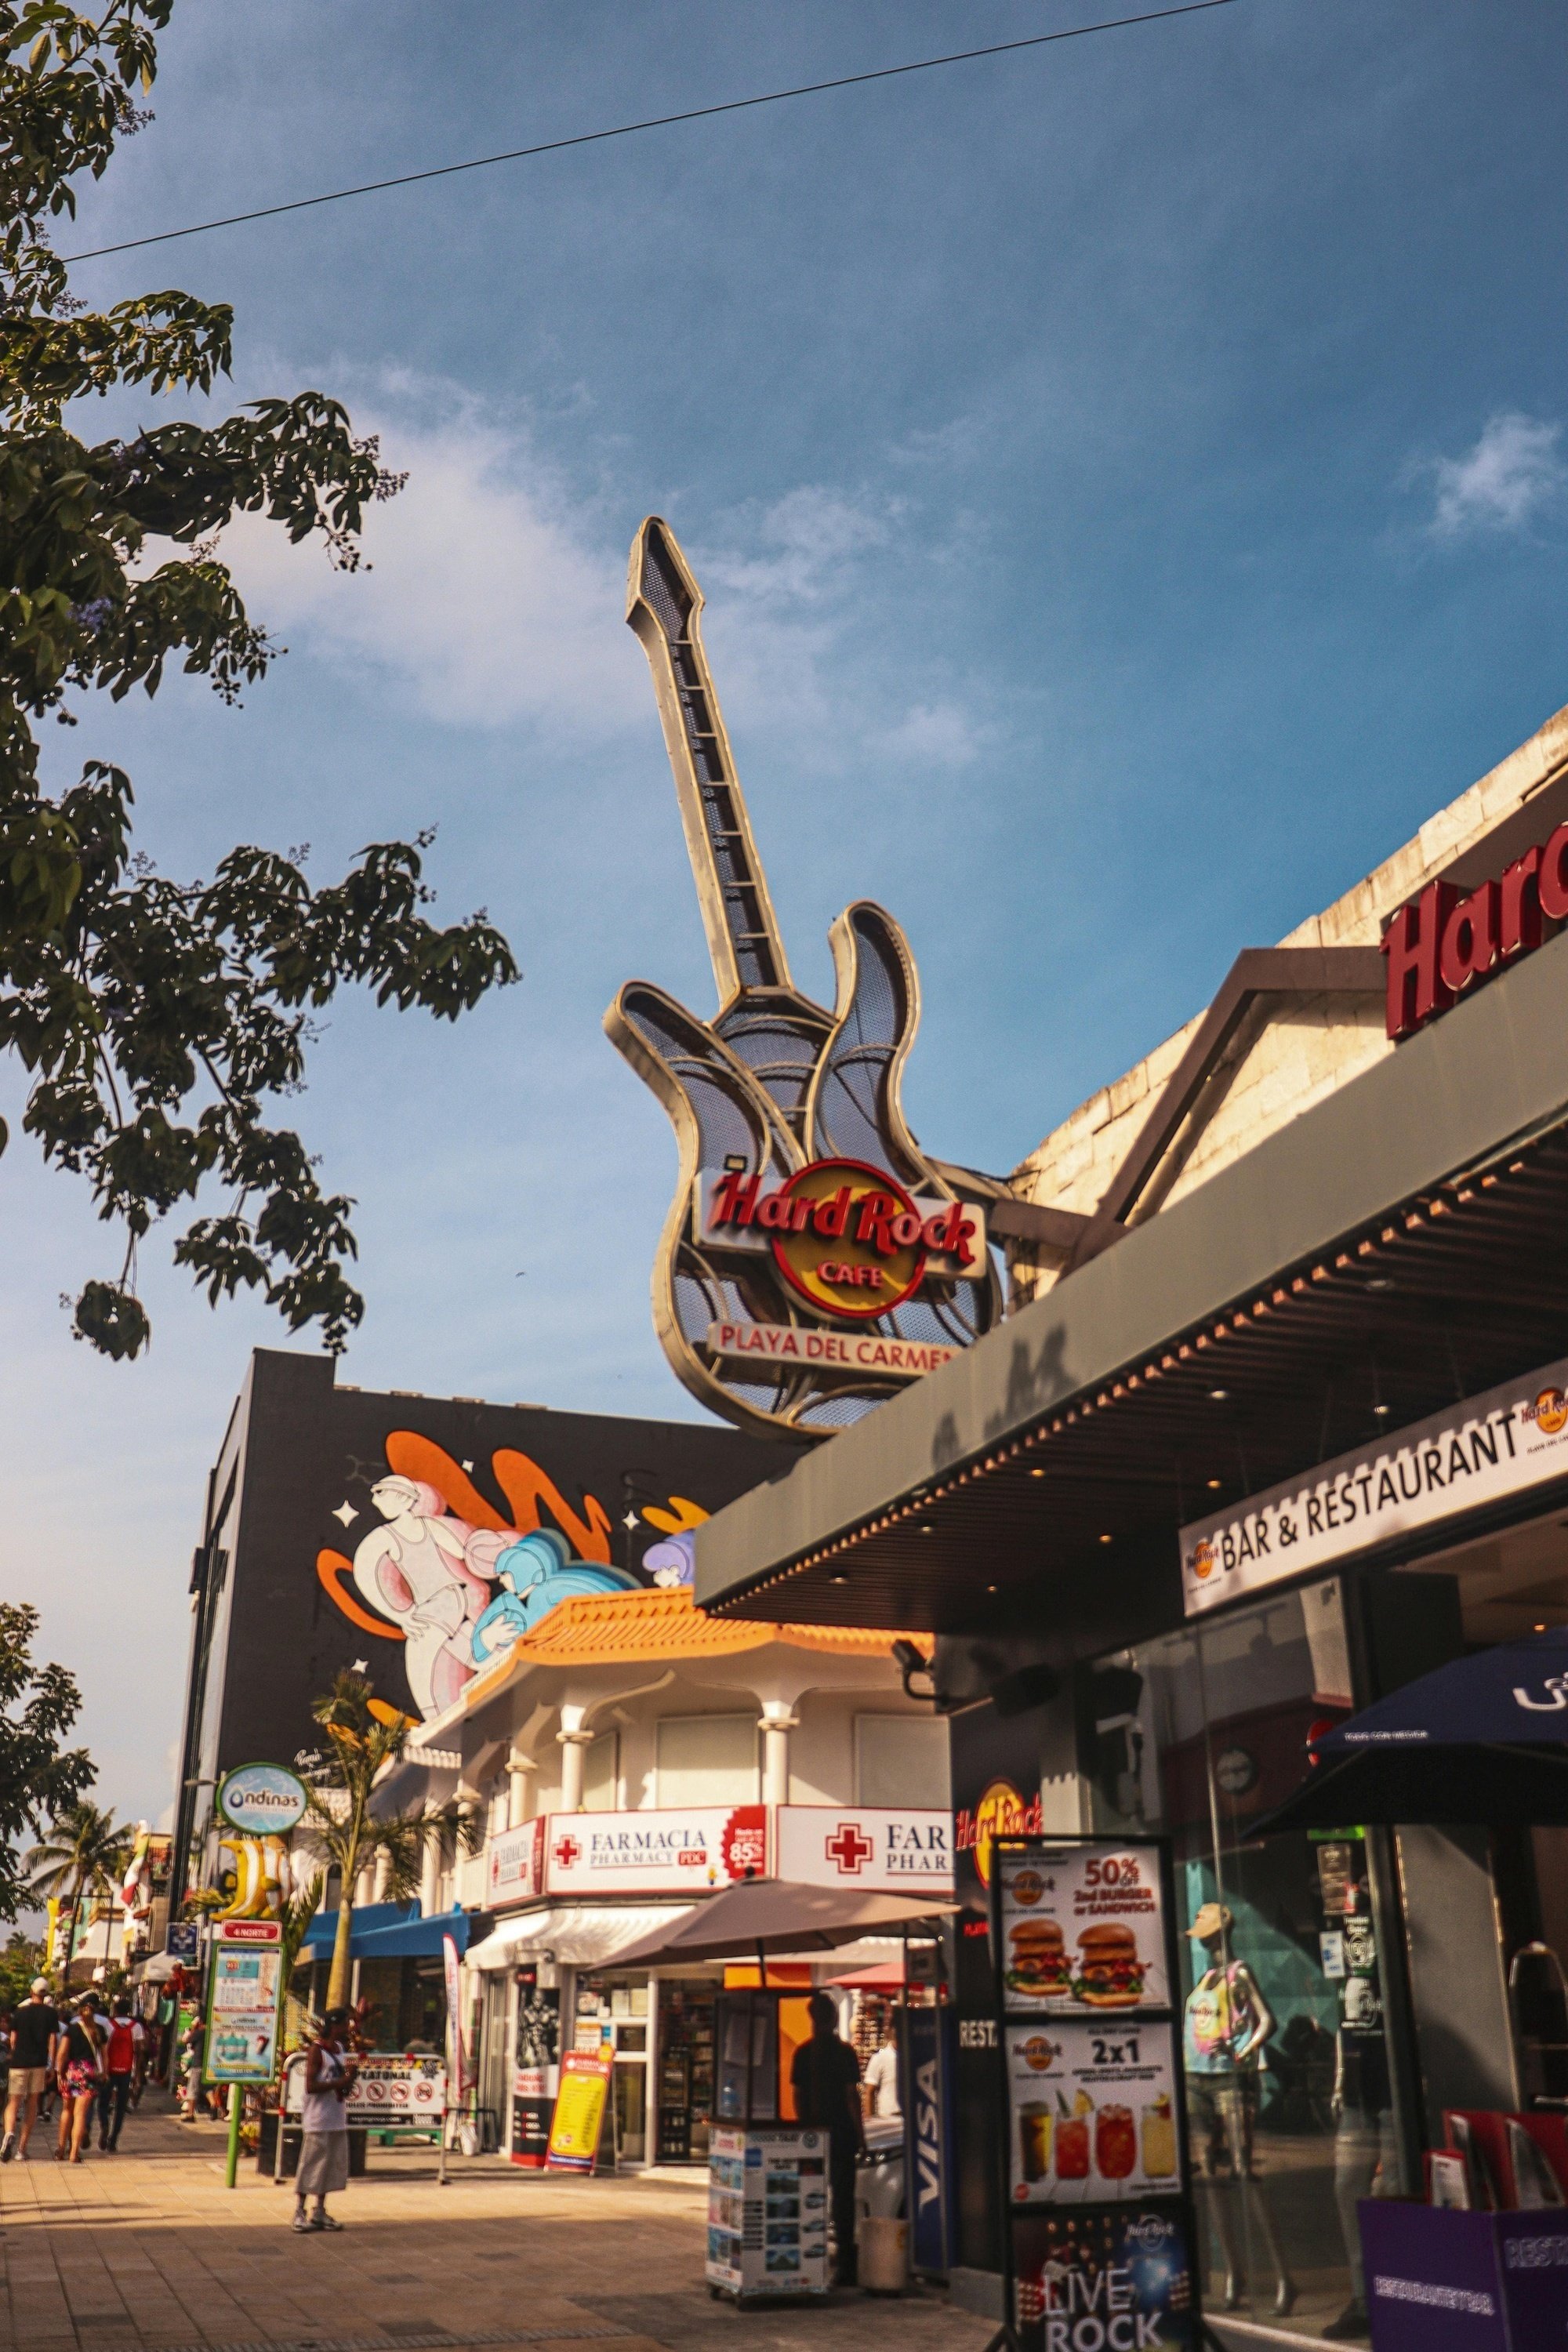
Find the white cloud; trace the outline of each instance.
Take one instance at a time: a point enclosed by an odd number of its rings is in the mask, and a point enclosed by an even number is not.
[[[916,765],[930,768],[956,769],[973,764],[994,730],[975,721],[956,701],[943,699],[914,705],[883,738],[886,751]]]
[[[276,526],[245,516],[225,534],[224,550],[255,618],[345,667],[384,672],[427,715],[449,723],[492,727],[531,721],[555,730],[568,725],[599,738],[646,719],[647,688],[640,651],[622,625],[625,562],[605,543],[595,515],[576,511],[522,435],[467,405],[437,422],[414,424],[358,407],[355,424],[380,434],[384,462],[409,476],[403,492],[367,515],[363,538],[369,571],[334,572],[318,545],[291,549]]]
[[[1568,467],[1557,452],[1563,426],[1515,412],[1500,412],[1489,419],[1474,446],[1458,458],[1440,457],[1418,470],[1431,473],[1436,489],[1434,510],[1428,527],[1432,537],[1447,541],[1478,532],[1521,532],[1536,516],[1560,504],[1568,487]]]
[[[526,422],[487,407],[450,386],[385,371],[353,398],[356,427],[379,434],[384,463],[408,476],[403,491],[365,518],[366,570],[336,573],[318,545],[291,548],[275,525],[241,516],[225,535],[223,548],[253,616],[298,650],[308,650],[442,723],[489,729],[530,725],[547,737],[647,738],[651,706],[644,657],[624,623],[625,510],[573,492],[536,448]],[[900,550],[914,518],[904,499],[806,483],[767,506],[739,509],[699,538],[675,520],[711,603],[709,638],[722,703],[751,736],[809,745],[818,765],[845,768],[870,752],[939,772],[972,763],[990,730],[950,697],[905,703],[909,680],[870,649],[893,601],[909,593],[909,564]]]
[[[758,605],[818,605],[843,593],[850,584],[860,559],[871,549],[886,546],[903,509],[900,501],[882,499],[853,499],[817,484],[797,487],[763,511],[750,529],[748,553],[716,553],[709,560],[712,579],[721,589]]]

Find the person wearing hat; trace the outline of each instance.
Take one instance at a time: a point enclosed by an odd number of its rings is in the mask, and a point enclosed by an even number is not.
[[[11,2066],[3,2138],[0,2142],[0,2161],[26,2160],[27,2146],[54,2062],[61,2020],[52,2002],[47,1980],[41,1976],[33,1979],[28,1998],[15,2008],[12,2022]]]
[[[1276,2029],[1276,2021],[1247,1964],[1233,1956],[1234,1916],[1227,1906],[1209,1900],[1201,1906],[1187,1934],[1194,1949],[1194,1981],[1184,2012],[1184,2061],[1193,2135],[1210,2183],[1212,2210],[1225,2264],[1224,2308],[1234,2311],[1243,2297],[1244,2265],[1238,2261],[1231,2224],[1229,2182],[1236,2181],[1277,2276],[1274,2312],[1281,2317],[1292,2311],[1298,2294],[1281,2248],[1266,2185],[1254,2169],[1254,2138],[1265,2046]]]
[[[341,2008],[328,2011],[309,2050],[305,2074],[301,2144],[292,2228],[298,2232],[342,2230],[343,2224],[327,2212],[326,2197],[345,2188],[348,2177],[348,2126],[343,2105],[357,2076],[353,2059],[345,2054],[345,2034],[350,2012]],[[307,2217],[306,2202],[314,2197],[315,2213]]]

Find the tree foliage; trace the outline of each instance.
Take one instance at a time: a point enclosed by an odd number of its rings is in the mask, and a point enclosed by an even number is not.
[[[9,2012],[26,1998],[32,1983],[42,1972],[45,1955],[44,1944],[14,1929],[0,1952],[0,2013]]]
[[[36,1895],[68,1904],[67,1924],[57,1948],[62,1985],[68,1982],[83,1906],[89,1896],[112,1902],[130,1858],[133,1832],[115,1821],[112,1811],[82,1799],[66,1807],[53,1821],[48,1834],[25,1857],[28,1881]]]
[[[37,1611],[25,1604],[0,1601],[0,1918],[11,1920],[31,1898],[16,1842],[24,1836],[40,1838],[46,1820],[66,1813],[94,1779],[94,1769],[85,1748],[64,1750],[61,1745],[76,1721],[81,1701],[74,1678],[57,1664],[35,1667],[30,1655],[38,1623]]]
[[[324,1735],[324,1752],[321,1763],[307,1773],[308,1808],[302,1829],[340,1875],[339,1912],[326,2006],[345,2004],[350,1986],[352,1922],[356,1880],[367,1866],[383,1861],[387,1892],[394,1900],[405,1900],[417,1890],[425,1848],[445,1837],[443,1816],[419,1810],[375,1814],[374,1793],[381,1778],[404,1754],[410,1720],[374,1701],[371,1683],[349,1671],[340,1671],[330,1692],[314,1703],[312,1712]],[[473,1851],[479,1835],[474,1822],[459,1822],[458,1836]]]
[[[114,1358],[136,1355],[150,1329],[133,1285],[137,1243],[211,1178],[226,1197],[177,1236],[173,1253],[212,1298],[258,1288],[296,1330],[313,1322],[337,1350],[363,1309],[344,1272],[355,1251],[347,1198],[322,1192],[300,1135],[268,1121],[268,1101],[300,1089],[311,1016],[346,982],[368,984],[379,1002],[452,1019],[518,975],[509,947],[482,914],[443,929],[427,919],[422,855],[431,837],[370,845],[339,883],[312,888],[300,854],[237,845],[205,883],[166,879],[132,848],[132,785],[119,767],[89,757],[74,784],[52,793],[40,773],[39,727],[79,724],[83,696],[156,692],[172,661],[231,701],[265,674],[278,649],[248,614],[218,548],[221,530],[239,513],[263,515],[342,568],[357,569],[364,510],[400,487],[336,401],[314,390],[255,402],[218,424],[175,417],[93,443],[78,431],[85,402],[114,393],[208,395],[230,368],[232,311],[174,290],[142,295],[93,313],[74,301],[51,232],[75,215],[74,182],[103,175],[120,139],[136,132],[174,0],[108,0],[96,20],[57,0],[0,0],[0,1045],[28,1074],[24,1126],[53,1165],[82,1174],[126,1249],[117,1271],[87,1282],[74,1304],[75,1333]]]

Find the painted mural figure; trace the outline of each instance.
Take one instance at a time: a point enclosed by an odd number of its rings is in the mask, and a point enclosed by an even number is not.
[[[489,1602],[472,1629],[471,1646],[475,1664],[482,1665],[532,1628],[560,1601],[576,1595],[642,1589],[640,1579],[616,1567],[574,1561],[565,1538],[552,1529],[538,1529],[510,1543],[496,1558],[493,1572],[502,1590]]]
[[[367,1602],[404,1629],[405,1670],[414,1704],[426,1720],[452,1705],[475,1670],[469,1627],[489,1597],[485,1582],[468,1566],[465,1549],[473,1531],[463,1522],[447,1514],[443,1496],[427,1484],[393,1474],[372,1488],[372,1499],[386,1523],[363,1537],[354,1552],[353,1580]]]

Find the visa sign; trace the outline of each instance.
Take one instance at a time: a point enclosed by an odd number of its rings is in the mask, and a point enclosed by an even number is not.
[[[910,2262],[917,2272],[945,2275],[951,2261],[955,2168],[952,2087],[954,2078],[954,2011],[951,2007],[907,2008],[903,2013],[903,2078],[905,2083],[906,2176],[913,2189],[910,2209]]]

